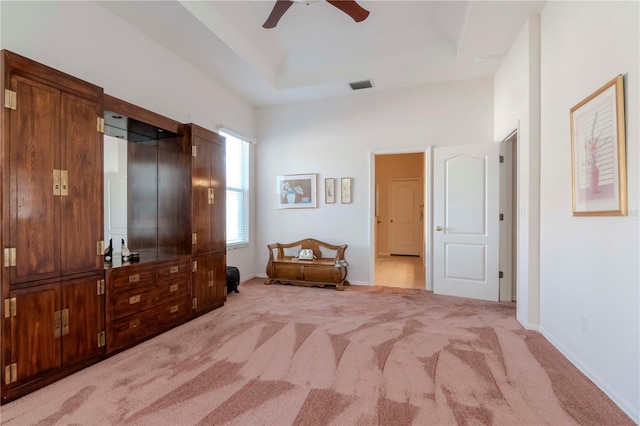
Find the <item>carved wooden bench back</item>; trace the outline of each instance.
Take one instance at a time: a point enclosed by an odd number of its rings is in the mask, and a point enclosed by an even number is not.
[[[313,252],[315,257],[319,259],[323,256],[320,250],[320,245],[318,240],[312,239],[304,239],[306,240],[302,240],[301,247],[301,249],[311,249]]]

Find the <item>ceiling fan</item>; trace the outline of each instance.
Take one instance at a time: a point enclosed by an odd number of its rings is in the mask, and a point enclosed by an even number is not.
[[[277,0],[269,16],[263,25],[264,28],[273,28],[277,26],[278,22],[291,5],[295,3],[301,3],[308,4],[317,2],[321,0]],[[339,9],[358,22],[365,20],[368,16],[369,12],[357,4],[355,0],[326,0],[326,2]]]

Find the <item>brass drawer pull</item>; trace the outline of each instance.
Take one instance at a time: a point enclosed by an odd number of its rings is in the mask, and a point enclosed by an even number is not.
[[[179,286],[178,284],[174,284],[170,286],[169,289],[170,292],[174,292],[178,290]]]
[[[170,271],[169,269],[170,274],[176,273],[179,272],[179,268],[178,266],[177,266],[170,267]]]
[[[129,283],[139,282],[140,280],[140,274],[129,275]]]
[[[138,319],[130,321],[129,326],[129,328],[135,328],[139,326],[140,324],[140,319]]]
[[[178,311],[179,309],[179,305],[175,305],[170,307],[170,313],[174,313]]]
[[[136,296],[131,296],[129,299],[129,304],[133,304],[141,302],[140,301],[140,295],[134,295]]]

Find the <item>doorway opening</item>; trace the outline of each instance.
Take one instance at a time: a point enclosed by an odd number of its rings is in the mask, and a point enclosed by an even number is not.
[[[517,131],[514,131],[502,141],[502,154],[504,158],[504,176],[501,180],[501,212],[504,212],[504,219],[500,224],[500,247],[500,268],[504,273],[504,277],[500,287],[500,300],[516,302],[517,298],[517,267],[518,209],[517,205],[518,195],[518,166]]]
[[[422,152],[409,153],[376,154],[374,159],[375,177],[375,221],[374,242],[375,252],[374,285],[381,286],[426,289],[425,266],[424,204],[425,184],[425,154]]]

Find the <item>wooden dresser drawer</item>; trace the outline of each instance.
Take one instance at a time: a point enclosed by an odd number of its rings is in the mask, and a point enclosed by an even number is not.
[[[124,267],[108,271],[107,279],[110,289],[117,291],[155,281],[156,269],[155,265],[149,265],[139,266],[134,266]]]
[[[107,327],[107,354],[132,345],[148,337],[185,322],[190,314],[189,298],[186,296],[168,300],[152,308],[136,314],[116,320],[110,321]]]
[[[156,286],[159,293],[159,300],[174,297],[188,295],[189,290],[190,276],[188,273],[182,273],[177,275],[159,279]]]
[[[168,277],[173,277],[179,275],[190,274],[190,261],[188,257],[186,258],[170,262],[164,262],[157,266],[157,275],[158,279],[162,279]]]
[[[107,320],[109,321],[140,312],[150,308],[154,305],[159,298],[159,289],[151,282],[131,288],[116,292],[110,293],[108,300],[108,316]]]

